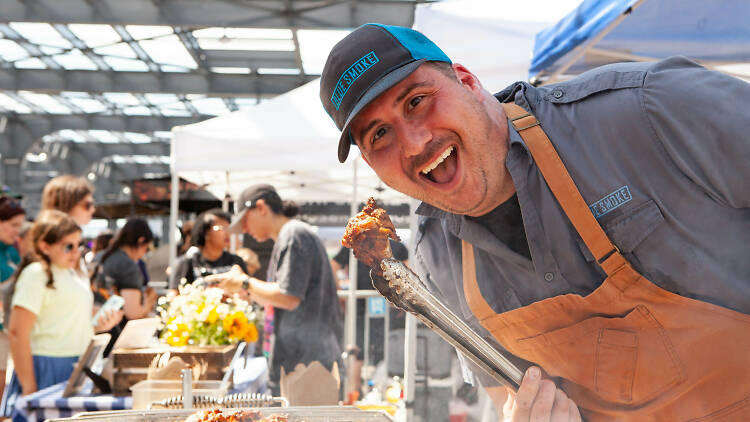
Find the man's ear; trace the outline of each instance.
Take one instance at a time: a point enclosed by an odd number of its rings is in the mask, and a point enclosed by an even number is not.
[[[453,63],[452,67],[460,84],[475,93],[480,93],[483,89],[481,83],[477,77],[463,65],[459,63]]]

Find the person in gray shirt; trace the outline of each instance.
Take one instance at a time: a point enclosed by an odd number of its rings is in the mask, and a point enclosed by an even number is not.
[[[205,277],[207,283],[220,282],[223,289],[230,291],[242,289],[248,291],[253,300],[263,305],[271,305],[273,309],[273,329],[269,358],[271,388],[275,395],[279,395],[279,384],[282,369],[289,374],[300,363],[308,365],[316,361],[332,372],[334,365],[341,370],[341,338],[343,327],[334,278],[323,244],[308,224],[292,218],[297,214],[299,208],[291,201],[282,201],[272,185],[262,184],[244,189],[236,203],[236,212],[229,231],[248,233],[259,241],[275,239],[268,268],[267,281],[249,277],[237,265],[228,273],[212,275]]]
[[[342,132],[338,150],[340,162],[346,159],[351,144],[358,145],[363,158],[386,184],[423,202],[412,262],[433,293],[501,351],[508,351],[469,303],[464,259],[469,251],[474,256],[476,284],[492,321],[504,321],[504,315],[532,312],[559,301],[595,297],[611,275],[610,257],[640,277],[656,295],[747,324],[750,311],[750,261],[747,248],[750,229],[750,152],[749,85],[738,79],[706,69],[681,56],[651,63],[625,63],[601,67],[562,83],[539,87],[518,81],[493,97],[464,65],[454,64],[425,36],[407,28],[369,24],[356,29],[333,48],[321,77],[321,102]],[[664,380],[651,381],[656,371],[643,371],[644,366],[655,363],[642,350],[652,344],[643,332],[595,326],[592,350],[582,346],[566,358],[583,360],[581,370],[595,376],[569,384],[561,367],[544,367],[568,388],[564,392],[531,365],[515,397],[475,370],[500,410],[505,402],[505,420],[581,420],[575,405],[565,394],[574,396],[588,420],[609,420],[587,409],[594,397],[619,409],[608,417],[635,420],[631,414],[691,384],[683,370],[723,368],[725,358],[712,357],[693,367],[680,362],[696,355],[664,337],[664,355],[676,358],[663,366]],[[537,352],[559,349],[604,318],[594,318],[568,326],[561,322],[556,330],[530,333],[524,344]],[[609,254],[592,253],[589,233],[581,234],[560,203],[579,200],[588,219],[613,247]],[[553,177],[542,175],[542,160],[534,154],[525,134],[541,128],[560,160]],[[750,417],[739,402],[716,398],[692,401],[671,397],[674,404],[700,404],[701,411],[688,419],[729,412]],[[740,329],[702,338],[693,349],[734,340],[744,345],[750,330]],[[568,173],[574,187],[556,198],[549,184],[562,180]],[[711,390],[734,385],[735,380],[710,374],[716,381]],[[750,361],[735,367],[737,380],[747,379]],[[645,389],[654,394],[640,401],[630,393]],[[606,358],[611,350],[624,351],[619,361]],[[623,315],[607,315],[606,321],[621,324]],[[524,114],[509,116],[510,107],[520,107]],[[727,359],[748,354],[729,350]],[[518,323],[521,330],[533,326],[533,322]],[[663,327],[670,333],[681,329],[675,325]]]

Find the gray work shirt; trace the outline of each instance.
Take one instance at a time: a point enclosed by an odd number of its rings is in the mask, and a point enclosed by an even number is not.
[[[330,370],[334,362],[338,361],[342,351],[339,342],[343,327],[341,315],[333,273],[323,244],[308,224],[298,220],[290,220],[281,229],[274,245],[269,262],[268,281],[277,282],[282,293],[302,299],[295,310],[274,309],[274,340],[270,358],[271,372],[270,376],[273,381],[279,381],[281,366],[288,373],[292,371],[298,363],[309,364],[313,361],[318,361]]]
[[[537,88],[519,81],[496,95],[500,102],[514,102],[536,115],[598,222],[636,270],[662,288],[675,293],[750,314],[750,173],[750,84],[718,72],[709,71],[684,58],[676,57],[653,63],[628,63],[605,66],[585,73],[569,81]],[[461,269],[461,239],[474,244],[479,288],[496,313],[507,311],[553,296],[571,293],[587,296],[606,278],[553,196],[519,134],[510,125],[510,149],[505,162],[516,188],[532,259],[517,254],[474,221],[422,204],[416,213],[421,214],[414,263],[434,292],[473,327],[491,339],[470,311],[463,295]],[[485,385],[491,381],[475,371]]]

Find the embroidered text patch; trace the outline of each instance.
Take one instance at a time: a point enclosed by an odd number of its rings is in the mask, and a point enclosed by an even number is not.
[[[627,185],[622,187],[607,195],[603,198],[594,203],[589,206],[593,214],[597,219],[602,216],[610,212],[633,199]]]

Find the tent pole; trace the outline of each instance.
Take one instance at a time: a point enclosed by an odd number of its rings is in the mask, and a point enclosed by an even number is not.
[[[173,164],[171,171],[171,190],[170,205],[169,228],[169,267],[174,271],[177,255],[176,235],[177,227],[177,220],[179,197],[179,175]]]
[[[415,316],[407,311],[405,322],[404,372],[404,399],[406,407],[406,420],[410,421],[414,420],[414,405],[416,392],[415,388],[417,345],[417,321]],[[418,228],[417,219],[415,211],[420,202],[414,199],[409,199],[409,220],[410,236],[408,249],[411,255],[416,241],[415,241]],[[428,368],[424,368],[425,372],[427,373]],[[410,262],[414,262],[410,256]]]
[[[346,305],[345,323],[346,329],[345,333],[346,347],[348,349],[353,346],[356,346],[356,301],[357,277],[358,263],[351,249],[350,248],[349,259],[349,287]],[[357,214],[358,210],[357,192],[358,178],[357,174],[359,157],[357,156],[352,163],[352,196],[350,206],[350,216],[352,217]],[[355,374],[349,369],[347,380],[347,393],[354,391],[354,377],[360,377],[362,374]],[[347,363],[350,369],[354,367],[354,360],[357,356],[350,356]]]

